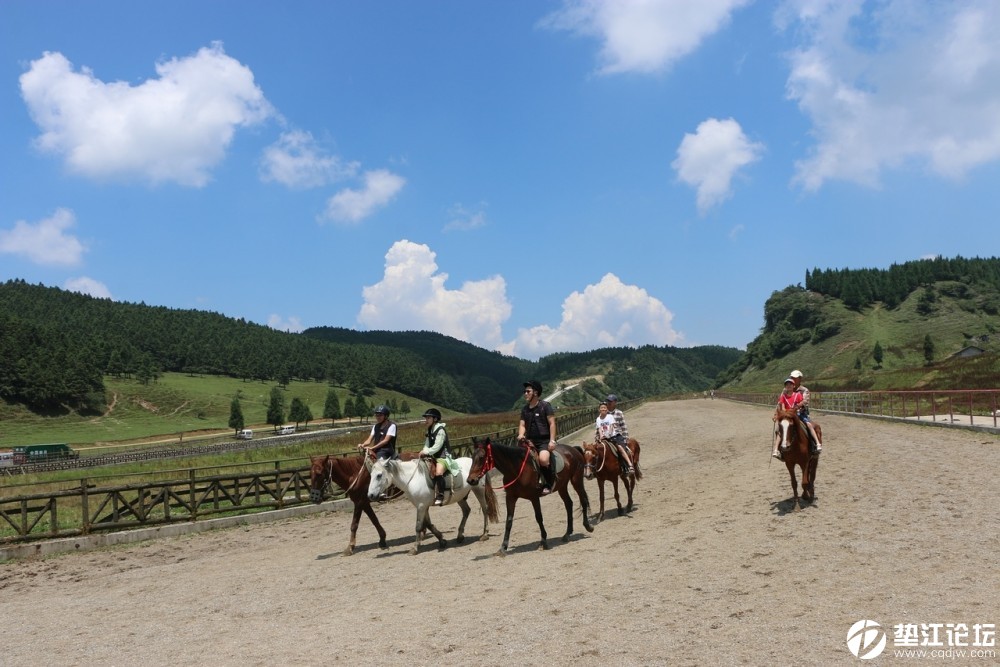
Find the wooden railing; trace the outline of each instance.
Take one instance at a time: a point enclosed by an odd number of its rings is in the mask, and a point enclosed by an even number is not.
[[[944,390],[829,392],[811,392],[810,404],[811,409],[825,412],[872,416],[911,421],[989,429],[1000,429],[1000,389],[983,390]],[[779,392],[756,393],[717,392],[715,397],[755,404],[773,406],[777,404]]]

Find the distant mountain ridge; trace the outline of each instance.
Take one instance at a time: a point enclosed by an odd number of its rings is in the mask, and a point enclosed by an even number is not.
[[[177,309],[113,301],[13,279],[0,285],[0,398],[45,413],[76,411],[86,414],[101,412],[105,405],[104,374],[151,382],[163,371],[215,375],[285,384],[292,379],[321,380],[349,388],[352,393],[371,394],[377,386],[465,413],[511,410],[524,380],[536,378],[551,385],[563,378],[589,376],[594,369],[606,378],[604,385],[592,379],[580,394],[569,393],[565,400],[593,398],[610,387],[625,398],[708,388],[719,372],[741,356],[737,349],[712,346],[679,349],[670,347],[610,348],[591,352],[551,355],[536,362],[513,358],[434,332],[363,332],[321,326],[296,335],[212,312]]]

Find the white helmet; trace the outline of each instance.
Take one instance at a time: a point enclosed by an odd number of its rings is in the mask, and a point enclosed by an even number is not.
[[[790,374],[791,379],[792,378],[799,378],[799,379],[803,377],[803,373],[799,370],[793,370]]]

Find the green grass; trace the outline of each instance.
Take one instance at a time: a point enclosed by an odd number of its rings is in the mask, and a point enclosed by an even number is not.
[[[40,416],[19,406],[0,403],[0,448],[20,445],[65,442],[77,448],[127,442],[157,437],[175,441],[210,432],[229,433],[228,423],[232,398],[238,395],[247,428],[267,431],[266,412],[273,383],[246,382],[228,377],[167,373],[157,382],[145,386],[134,381],[105,377],[109,410],[105,415],[84,417],[74,414],[55,416]],[[284,391],[286,414],[293,398],[299,397],[308,405],[315,418],[310,427],[329,422],[321,418],[330,386],[326,383],[292,381]],[[418,415],[431,405],[395,392],[380,390],[366,400],[372,407],[391,398],[409,403],[411,416]],[[342,408],[349,395],[347,388],[333,387]],[[450,412],[442,409],[447,419]]]

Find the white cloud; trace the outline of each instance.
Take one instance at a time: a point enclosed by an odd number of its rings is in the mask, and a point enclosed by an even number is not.
[[[355,224],[372,214],[376,210],[388,204],[406,184],[406,179],[387,170],[367,171],[364,176],[364,186],[362,190],[344,189],[329,199],[323,218],[338,223]]]
[[[59,207],[51,217],[34,224],[21,220],[16,222],[12,230],[0,230],[0,252],[23,256],[33,262],[43,265],[75,266],[80,264],[86,248],[76,237],[65,232],[75,225],[75,217],[72,211]]]
[[[304,330],[300,318],[295,316],[291,316],[286,319],[277,314],[269,314],[267,326],[273,329],[287,332],[298,333]]]
[[[505,295],[506,283],[502,277],[496,276],[477,281],[467,281],[457,290],[446,288],[447,273],[439,272],[435,253],[426,245],[400,239],[386,253],[384,276],[380,282],[363,288],[364,303],[357,317],[358,322],[369,329],[388,330],[426,330],[435,331],[489,349],[497,349],[502,344],[501,325],[511,315],[511,306]]]
[[[741,223],[736,225],[728,232],[728,238],[732,241],[736,241],[741,234],[745,231],[745,226]]]
[[[47,52],[20,77],[21,92],[31,116],[42,132],[35,142],[41,150],[63,156],[70,169],[89,178],[141,178],[154,183],[169,182],[199,187],[208,183],[210,170],[222,161],[237,127],[257,124],[274,113],[248,68],[225,54],[219,42],[192,55],[155,64],[158,77],[134,86],[122,81],[107,83],[100,80],[86,66],[77,72],[62,53]]]
[[[732,119],[720,120],[711,118],[700,123],[695,134],[686,133],[677,151],[677,157],[672,164],[680,181],[695,188],[697,192],[697,206],[700,214],[704,215],[709,209],[732,196],[732,178],[738,170],[758,160],[764,149],[763,144],[749,141],[738,122]]]
[[[71,291],[89,295],[97,298],[108,299],[112,299],[112,295],[106,285],[96,280],[85,276],[65,280],[64,289]]]
[[[786,92],[811,120],[817,144],[808,157],[798,163],[795,181],[808,190],[817,190],[830,178],[877,187],[883,170],[919,164],[944,177],[958,179],[976,167],[1000,159],[1000,40],[1000,4],[989,0],[938,3],[890,0],[885,2],[823,3],[787,3],[778,17],[789,27],[807,38],[803,46],[790,54],[791,69]]]
[[[344,162],[337,156],[329,155],[318,146],[310,133],[303,131],[284,132],[277,142],[265,149],[261,166],[261,178],[266,182],[274,181],[291,188],[306,188],[317,187],[356,175],[360,166],[358,162]]]
[[[487,224],[487,220],[485,210],[485,204],[481,204],[477,209],[469,209],[461,204],[456,204],[449,210],[448,214],[449,220],[442,230],[446,232],[451,231],[468,231],[483,227]]]
[[[604,73],[639,72],[655,72],[669,68],[673,63],[692,52],[708,37],[727,24],[734,11],[747,4],[749,0],[618,0],[564,0],[563,8],[542,19],[541,26],[598,38],[602,43],[600,58],[603,64],[600,71]]]
[[[537,358],[554,352],[583,351],[605,347],[639,346],[647,344],[658,345],[676,345],[684,337],[671,328],[673,314],[658,300],[639,287],[625,284],[614,274],[608,273],[595,285],[589,285],[582,292],[573,292],[563,303],[562,319],[558,328],[543,325],[519,330],[516,339],[504,350],[523,358]]]

